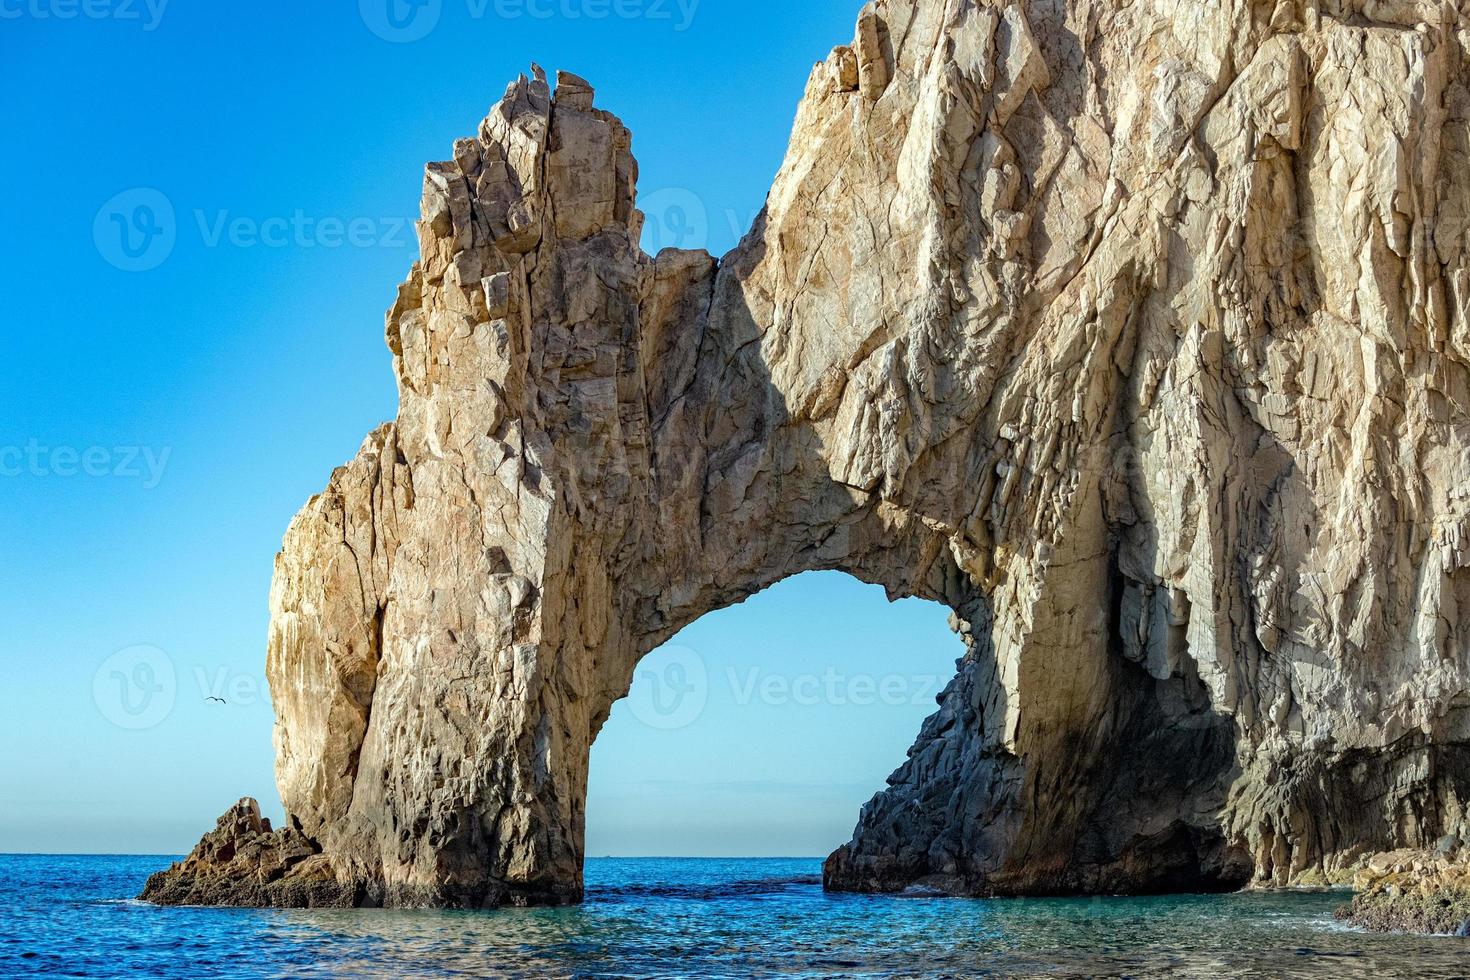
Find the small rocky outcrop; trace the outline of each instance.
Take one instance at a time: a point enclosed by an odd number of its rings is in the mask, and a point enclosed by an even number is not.
[[[1382,932],[1406,932],[1470,936],[1470,852],[1457,838],[1447,837],[1434,851],[1402,850],[1375,855],[1355,877],[1353,883],[1357,893],[1351,903],[1338,911],[1338,918],[1362,928]]]
[[[642,252],[632,136],[580,77],[531,72],[424,176],[418,255],[385,320],[400,410],[293,520],[275,567],[267,661],[276,721],[277,781],[294,832],[321,852],[287,865],[285,838],[266,833],[246,857],[235,829],[150,887],[153,896],[227,902],[479,906],[580,900],[589,749],[642,657],[699,617],[796,573],[828,568],[949,606],[964,652],[914,746],[825,868],[829,889],[1019,894],[1200,890],[1340,880],[1369,855],[1470,832],[1470,390],[1470,35],[1464,3],[1411,0],[875,0],[861,10],[853,39],[811,70],[787,156],[760,216],[736,250],[718,260],[701,251]]]
[[[205,835],[185,860],[151,876],[142,895],[143,900],[165,905],[207,905],[257,907],[337,907],[362,904],[361,897],[339,883],[321,849],[294,828],[273,830],[269,820],[262,818],[256,799],[244,798],[218,819],[216,829]]]

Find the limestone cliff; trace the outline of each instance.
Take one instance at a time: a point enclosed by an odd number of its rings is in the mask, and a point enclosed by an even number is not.
[[[479,906],[579,899],[589,748],[641,657],[698,617],[806,569],[831,569],[949,605],[968,652],[912,750],[825,869],[832,889],[900,889],[916,883],[969,894],[1146,891],[1340,879],[1368,853],[1470,834],[1470,636],[1459,610],[1470,594],[1470,17],[1454,3],[1425,0],[878,0],[861,11],[854,40],[812,71],[786,160],[755,226],[732,254],[642,253],[630,135],[578,77],[520,78],[451,159],[426,169],[418,260],[386,318],[401,410],[294,520],[277,563],[268,658],[287,831],[247,830],[265,865],[199,859],[157,877],[149,896],[171,901]]]

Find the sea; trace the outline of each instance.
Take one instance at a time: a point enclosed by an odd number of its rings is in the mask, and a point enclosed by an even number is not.
[[[295,978],[826,977],[1202,977],[1421,978],[1470,976],[1470,939],[1365,934],[1345,927],[1332,918],[1345,893],[1301,892],[1132,898],[985,900],[824,894],[818,859],[589,859],[586,903],[575,908],[483,911],[271,911],[156,907],[135,900],[149,873],[166,866],[173,857],[0,855],[0,977]]]

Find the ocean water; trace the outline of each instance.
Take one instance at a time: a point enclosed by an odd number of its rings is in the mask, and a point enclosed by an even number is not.
[[[817,859],[597,859],[587,862],[588,901],[580,908],[478,912],[354,911],[264,911],[153,907],[133,900],[150,872],[166,865],[170,858],[0,856],[0,977],[151,977],[156,978],[661,977],[1450,977],[1470,975],[1470,939],[1366,935],[1345,929],[1331,918],[1342,894],[1298,893],[1125,899],[1037,900],[912,899],[823,894]]]

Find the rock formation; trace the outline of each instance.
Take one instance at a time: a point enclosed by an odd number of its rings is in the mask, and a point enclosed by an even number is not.
[[[187,859],[151,876],[145,888],[146,898],[159,904],[182,905],[337,907],[354,905],[356,897],[352,886],[336,880],[330,860],[321,856],[319,847],[292,827],[275,832],[268,819],[262,819],[257,801],[243,798],[220,818],[214,831],[207,833]]]
[[[1357,893],[1352,902],[1338,911],[1338,917],[1358,927],[1378,931],[1433,933],[1470,936],[1470,854],[1457,837],[1450,835],[1438,842],[1433,851],[1402,850],[1376,855],[1354,877],[1353,883]]]
[[[235,879],[249,902],[480,906],[579,899],[589,748],[641,657],[698,617],[806,569],[832,569],[949,606],[967,651],[913,749],[825,868],[831,889],[925,888],[980,894],[1150,891],[1340,880],[1371,853],[1470,833],[1470,636],[1459,610],[1470,598],[1470,20],[1455,3],[1430,0],[878,0],[862,10],[854,39],[812,70],[785,162],[756,225],[730,255],[641,251],[630,135],[579,77],[523,77],[424,182],[420,256],[386,318],[401,410],[293,521],[276,567],[267,665],[277,717],[278,781],[291,826],[254,845],[273,858],[304,840],[312,856],[265,875],[202,855],[154,880],[148,897],[222,899]]]

